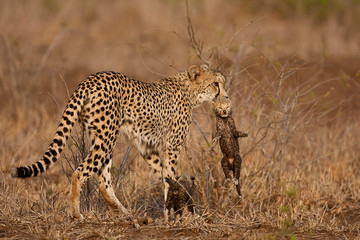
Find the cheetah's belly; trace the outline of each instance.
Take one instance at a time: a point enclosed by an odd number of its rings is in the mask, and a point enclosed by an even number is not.
[[[238,146],[237,139],[235,139],[232,137],[223,136],[220,140],[220,146],[221,150],[225,157],[230,158],[235,158],[236,152],[237,152],[239,148]]]
[[[136,128],[136,124],[131,121],[127,120],[125,120],[123,124],[122,124],[120,128],[120,132],[124,134],[127,138],[137,149],[142,156],[144,156],[155,150],[158,151],[160,150],[163,144],[163,142],[166,137],[162,136],[160,136],[161,134],[153,129],[146,129],[142,131]]]
[[[233,170],[234,168],[234,158],[228,158],[228,160],[229,170]]]

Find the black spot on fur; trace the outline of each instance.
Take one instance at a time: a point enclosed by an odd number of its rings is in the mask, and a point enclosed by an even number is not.
[[[30,177],[33,173],[33,169],[30,167],[29,167],[25,169],[29,170],[28,171],[28,176],[26,177]]]
[[[27,168],[25,167],[18,167],[20,168],[16,168],[16,173],[12,176],[14,177],[21,178],[25,178],[29,177],[29,173]]]
[[[45,172],[44,171],[43,165],[39,162],[37,162],[37,165],[41,173]]]
[[[44,162],[47,166],[48,165],[52,162],[50,162],[49,158],[45,157],[43,157]]]
[[[37,176],[39,172],[35,164],[32,165],[32,166],[34,174],[34,178],[35,177]]]
[[[49,149],[51,153],[53,156],[57,156],[57,152],[53,149]]]

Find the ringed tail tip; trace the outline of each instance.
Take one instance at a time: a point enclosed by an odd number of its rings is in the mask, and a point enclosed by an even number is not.
[[[24,167],[20,167],[12,169],[10,173],[13,178],[27,178],[29,175],[28,169]]]

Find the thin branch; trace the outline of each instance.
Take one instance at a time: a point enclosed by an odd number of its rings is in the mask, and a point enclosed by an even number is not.
[[[198,58],[203,62],[210,66],[210,62],[204,58],[202,54],[204,43],[204,42],[196,40],[196,38],[194,30],[190,16],[189,9],[188,1],[186,0],[185,0],[186,8],[187,27],[187,29],[190,45],[195,52]]]

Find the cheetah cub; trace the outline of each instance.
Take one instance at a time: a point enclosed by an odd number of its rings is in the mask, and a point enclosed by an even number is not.
[[[232,117],[231,103],[228,97],[218,96],[212,103],[213,109],[215,113],[216,117],[216,132],[215,136],[213,140],[213,144],[220,140],[220,148],[223,154],[223,157],[221,161],[221,165],[226,178],[226,182],[231,181],[231,177],[229,173],[229,169],[233,171],[233,176],[232,180],[236,187],[237,192],[241,197],[241,188],[239,180],[240,178],[241,165],[242,161],[239,151],[238,137],[248,137],[248,133],[241,132],[236,129],[235,123]]]
[[[187,205],[188,212],[195,213],[194,205],[193,200],[193,196],[195,185],[194,183],[195,177],[182,175],[175,180],[168,178],[167,177],[166,181],[169,185],[168,197],[167,197],[165,205],[166,206],[165,217],[166,222],[169,216],[168,216],[171,209],[175,210],[174,211],[175,217],[175,222],[177,222],[182,215],[184,209]]]

